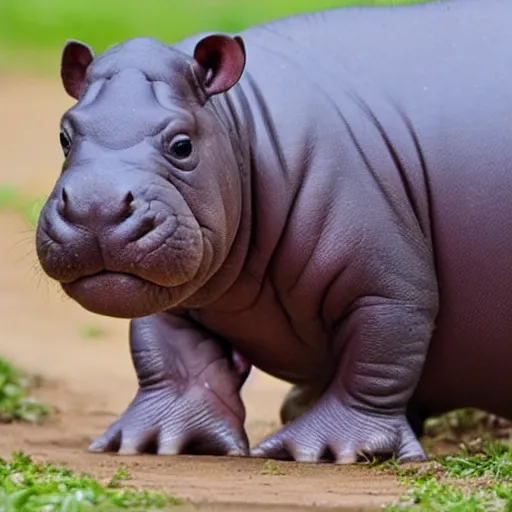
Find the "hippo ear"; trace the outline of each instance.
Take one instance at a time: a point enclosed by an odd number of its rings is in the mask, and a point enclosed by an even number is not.
[[[233,87],[239,80],[245,67],[246,55],[244,44],[242,39],[238,36],[233,37],[221,34],[215,34],[204,37],[196,46],[194,53],[194,58],[201,71],[202,86],[207,95],[210,96],[224,92]]]
[[[78,41],[70,40],[65,45],[62,52],[61,61],[61,77],[64,88],[71,97],[78,99],[82,90],[85,78],[86,71],[88,67],[94,59],[94,54],[91,48],[87,45]]]

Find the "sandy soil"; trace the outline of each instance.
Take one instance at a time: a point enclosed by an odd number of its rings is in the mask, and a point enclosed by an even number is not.
[[[316,466],[288,463],[278,464],[284,475],[262,474],[262,460],[195,457],[128,457],[88,454],[86,448],[128,404],[137,387],[129,356],[126,321],[104,318],[87,312],[63,296],[59,289],[43,276],[37,265],[32,233],[15,214],[0,213],[1,242],[0,247],[0,354],[27,369],[43,376],[45,383],[39,394],[59,409],[58,414],[45,426],[0,425],[0,456],[8,458],[13,450],[23,450],[35,458],[65,464],[74,469],[86,471],[100,478],[109,478],[122,462],[134,476],[129,485],[165,490],[208,509],[224,510],[229,503],[237,509],[261,509],[292,510],[302,507],[343,510],[378,510],[385,503],[397,498],[402,491],[392,476],[377,474],[361,467]],[[28,195],[39,196],[48,193],[59,171],[61,156],[58,140],[58,119],[70,102],[57,80],[0,77],[0,184],[15,185]],[[277,427],[279,405],[287,388],[285,384],[255,371],[247,383],[244,394],[248,410],[247,428],[252,442],[256,441]],[[82,332],[88,326],[99,326],[106,332],[100,339],[89,339]]]

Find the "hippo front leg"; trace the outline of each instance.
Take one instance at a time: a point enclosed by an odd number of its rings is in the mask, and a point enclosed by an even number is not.
[[[250,371],[250,365],[227,346],[186,318],[167,313],[131,320],[130,333],[131,353],[139,384],[139,390],[127,409],[89,449],[95,452],[117,451],[123,454],[136,454],[151,450],[161,454],[178,454],[187,452],[217,455],[248,455],[249,451],[247,434],[244,429],[245,409],[240,397],[240,390]]]
[[[352,310],[340,326],[336,340],[342,348],[340,361],[335,378],[319,400],[308,410],[259,444],[253,451],[254,456],[276,458],[292,458],[298,461],[315,462],[327,456],[342,464],[356,462],[360,456],[370,456],[395,455],[399,461],[426,459],[425,453],[407,420],[407,406],[418,382],[426,356],[434,325],[433,311],[412,306],[367,298]]]

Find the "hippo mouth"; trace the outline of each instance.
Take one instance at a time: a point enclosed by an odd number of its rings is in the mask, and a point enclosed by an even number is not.
[[[74,280],[67,283],[62,283],[63,287],[70,290],[83,288],[84,287],[91,287],[99,289],[97,290],[114,289],[119,285],[126,286],[145,286],[149,285],[158,286],[157,284],[150,281],[137,275],[124,272],[111,271],[107,270],[103,270],[93,274],[82,276]]]
[[[145,316],[166,310],[175,306],[190,294],[209,268],[211,259],[210,245],[203,240],[203,233],[190,216],[183,220],[173,215],[154,225],[148,234],[143,229],[143,219],[133,218],[113,227],[106,228],[99,223],[95,228],[84,228],[61,220],[51,201],[40,217],[37,233],[37,246],[39,261],[46,274],[59,283],[66,295],[91,312],[111,317],[132,318]]]
[[[94,313],[120,318],[134,318],[152,314],[161,309],[162,295],[168,289],[134,274],[103,270],[96,273],[84,276],[67,283],[61,283],[62,288],[67,295],[86,309]]]

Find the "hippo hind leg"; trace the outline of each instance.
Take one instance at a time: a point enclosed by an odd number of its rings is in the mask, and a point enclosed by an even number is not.
[[[285,425],[290,423],[302,416],[313,408],[321,399],[324,390],[322,387],[311,385],[295,385],[287,392],[280,409],[280,419],[282,424]],[[425,432],[425,423],[429,416],[427,411],[411,402],[406,409],[406,418],[412,430],[416,437],[421,438]]]
[[[294,385],[285,396],[280,411],[280,420],[283,425],[287,424],[295,420],[314,407],[321,397],[324,389],[313,385]]]
[[[302,385],[295,385],[287,392],[280,409],[280,419],[282,424],[285,425],[293,421],[312,409],[321,398],[323,392],[323,388],[312,386]],[[418,437],[422,437],[425,432],[425,423],[429,416],[428,412],[422,408],[414,404],[409,404],[406,411],[406,417],[414,433]]]
[[[411,400],[420,375],[434,327],[435,313],[431,308],[398,300],[369,297],[353,307],[353,311],[341,321],[334,343],[344,346],[344,357],[340,358],[333,378],[317,402],[305,391],[292,391],[284,408],[285,416],[292,416],[309,407],[305,412],[259,443],[251,452],[253,456],[265,458],[292,459],[302,462],[315,462],[327,458],[339,463],[351,463],[378,458],[394,456],[398,462],[426,460],[426,454],[415,433],[419,430],[417,419],[410,425],[413,418]]]

